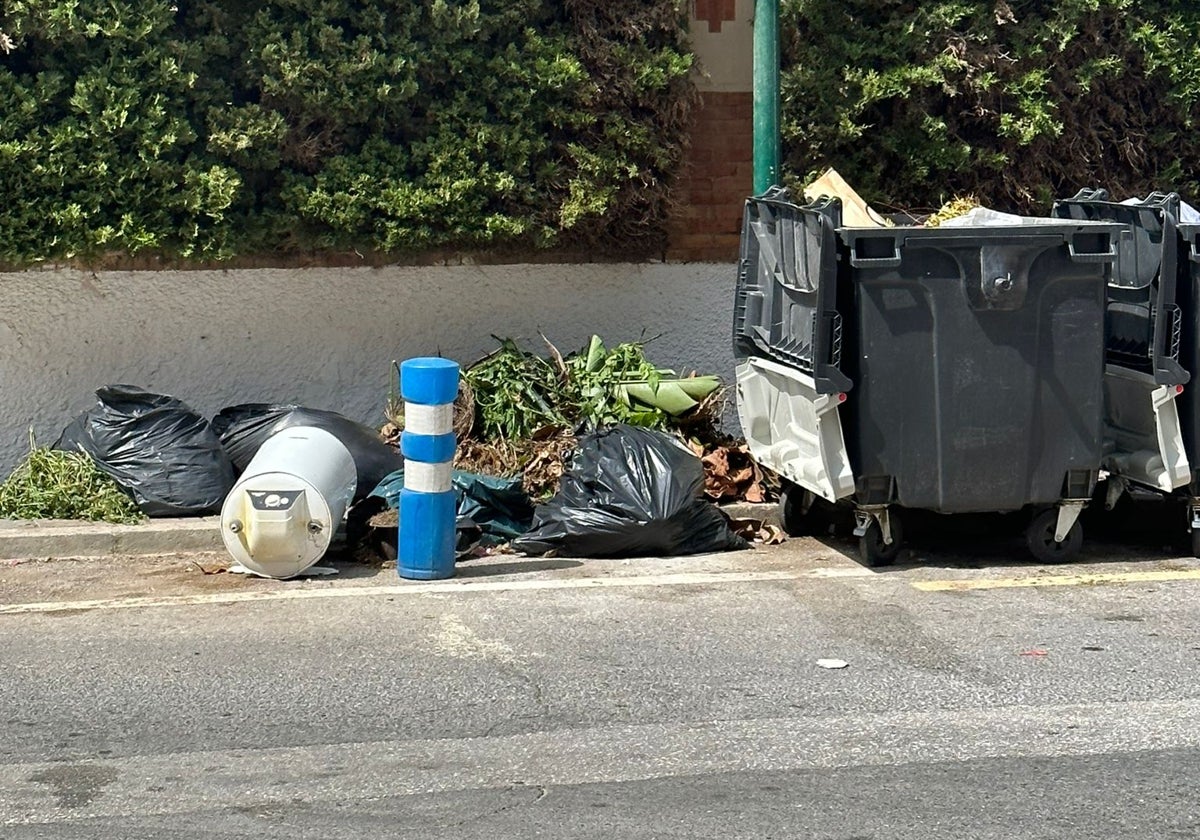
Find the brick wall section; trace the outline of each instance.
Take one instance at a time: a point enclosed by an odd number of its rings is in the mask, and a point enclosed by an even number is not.
[[[736,15],[736,0],[694,0],[693,9],[693,19],[707,23],[709,32],[720,33],[724,22],[734,20]]]
[[[675,189],[676,209],[669,223],[668,260],[675,261],[733,262],[737,257],[743,205],[752,190],[752,94],[748,92],[722,92],[708,91],[703,93],[693,128],[688,159]]]

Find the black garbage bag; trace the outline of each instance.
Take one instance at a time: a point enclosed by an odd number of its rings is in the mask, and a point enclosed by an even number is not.
[[[235,480],[234,468],[211,425],[181,400],[126,385],[108,385],[97,390],[98,404],[80,415],[66,427],[53,447],[62,450],[79,450],[89,455],[103,471],[130,493],[141,510],[150,517],[192,516],[218,512]]]
[[[390,473],[403,467],[403,457],[381,439],[375,430],[335,412],[292,405],[264,404],[245,404],[225,408],[213,418],[212,425],[238,473],[244,471],[263,443],[273,435],[285,429],[300,426],[316,427],[332,434],[347,448],[356,466],[357,482],[355,501],[361,501]]]
[[[618,557],[687,555],[748,548],[748,543],[732,531],[720,509],[703,498],[703,469],[700,460],[678,440],[664,433],[619,424],[583,437],[567,473],[562,476],[559,492],[545,505],[536,507],[532,529],[513,543],[515,549],[534,556],[554,551],[566,557]]]

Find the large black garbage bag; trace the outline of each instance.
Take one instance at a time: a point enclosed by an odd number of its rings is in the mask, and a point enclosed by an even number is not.
[[[87,454],[124,489],[131,494],[141,510],[150,517],[190,516],[218,512],[235,479],[234,469],[211,425],[183,402],[173,397],[149,392],[129,385],[109,385],[96,390],[98,403],[67,426],[54,446],[58,449],[82,451]]]
[[[731,530],[724,515],[703,497],[703,469],[700,460],[678,440],[666,434],[625,425],[617,425],[581,438],[576,454],[552,501],[536,509],[532,529],[513,543],[514,548],[532,556],[554,551],[567,557],[617,557],[686,555],[748,548],[748,544]]]
[[[279,431],[298,426],[316,427],[333,434],[349,451],[356,466],[357,482],[355,501],[363,500],[388,474],[403,467],[403,457],[381,439],[376,431],[335,412],[292,405],[262,404],[244,404],[225,408],[213,418],[212,424],[239,474],[246,468],[264,442]]]

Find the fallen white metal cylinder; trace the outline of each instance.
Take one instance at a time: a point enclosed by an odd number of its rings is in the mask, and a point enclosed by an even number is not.
[[[220,519],[224,543],[231,556],[248,571],[261,576],[280,579],[294,577],[314,565],[324,555],[353,498],[357,481],[356,468],[349,450],[333,435],[319,428],[299,426],[278,432],[263,444],[225,500]]]

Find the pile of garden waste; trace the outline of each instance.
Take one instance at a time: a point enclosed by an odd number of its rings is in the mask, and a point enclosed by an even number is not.
[[[692,372],[685,375],[655,365],[647,358],[643,342],[625,342],[609,348],[599,336],[593,336],[584,348],[565,355],[545,337],[538,353],[510,338],[498,339],[498,349],[464,369],[454,422],[459,441],[456,469],[489,476],[521,477],[524,490],[532,499],[545,499],[554,492],[580,432],[619,423],[671,433],[682,439],[705,461],[707,493],[712,499],[761,501],[767,492],[762,471],[742,456],[742,449],[722,433],[720,423],[725,406],[725,391],[719,377]],[[393,393],[386,411],[388,422],[382,430],[385,439],[397,441],[404,426],[402,401]]]

